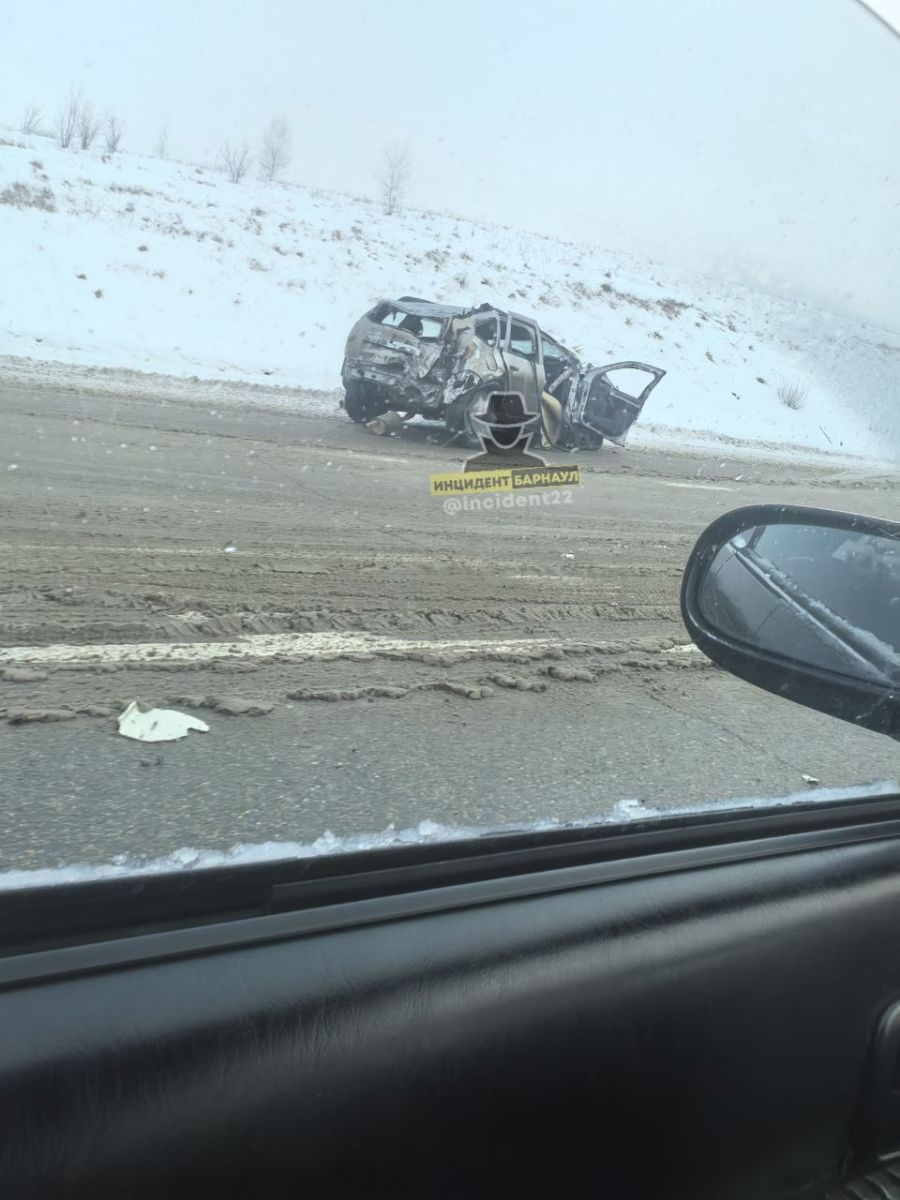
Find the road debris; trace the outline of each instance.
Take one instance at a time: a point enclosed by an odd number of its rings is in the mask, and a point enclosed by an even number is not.
[[[172,709],[145,708],[137,701],[132,701],[118,718],[118,731],[121,735],[134,740],[149,742],[176,740],[185,736],[192,730],[208,732],[210,727],[200,719]]]
[[[555,679],[566,682],[580,681],[585,682],[595,682],[595,676],[591,671],[585,668],[560,665],[552,665],[542,669],[545,674]]]
[[[217,697],[211,696],[206,698],[205,704],[217,712],[231,716],[265,716],[275,708],[273,703],[265,701],[247,699],[239,697]]]
[[[546,690],[547,684],[542,681],[533,680],[518,676],[514,676],[503,673],[492,673],[487,676],[493,683],[502,688],[524,691],[530,691],[541,692]]]
[[[820,780],[816,777],[802,772],[801,776],[802,780],[809,786],[816,786],[820,784]]]
[[[67,709],[39,709],[9,708],[6,713],[7,721],[11,724],[18,724],[40,722],[54,722],[72,719],[76,716],[74,711]]]
[[[387,436],[396,435],[403,426],[404,418],[398,413],[394,411],[389,411],[365,423],[365,429],[378,436]]]

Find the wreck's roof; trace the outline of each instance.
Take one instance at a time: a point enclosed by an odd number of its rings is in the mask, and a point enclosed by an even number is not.
[[[468,311],[465,307],[440,304],[414,297],[402,297],[397,301],[393,301],[396,307],[411,314],[423,317],[428,316],[443,318],[460,315]]]

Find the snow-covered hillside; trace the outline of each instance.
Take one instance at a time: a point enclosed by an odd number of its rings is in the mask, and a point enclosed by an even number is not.
[[[692,442],[708,435],[886,459],[900,456],[900,335],[777,298],[678,274],[658,264],[611,251],[442,215],[408,211],[388,218],[374,203],[256,181],[233,184],[212,171],[122,153],[105,162],[100,153],[59,150],[49,139],[6,133],[0,141],[0,355],[69,364],[124,368],[179,376],[322,388],[338,388],[344,339],[350,325],[377,297],[410,294],[463,305],[490,302],[535,316],[548,331],[596,364],[628,357],[664,366],[670,374],[651,399],[634,436]],[[806,402],[794,410],[778,396],[782,385],[797,385]]]

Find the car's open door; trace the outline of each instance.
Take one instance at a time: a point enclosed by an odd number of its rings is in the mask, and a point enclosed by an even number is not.
[[[572,424],[580,425],[614,442],[623,443],[629,430],[640,414],[649,395],[666,373],[663,369],[634,361],[624,361],[586,370],[579,384],[571,417]]]
[[[503,345],[509,391],[521,393],[527,412],[540,412],[540,400],[543,382],[539,356],[540,334],[537,325],[529,319],[515,314],[509,314],[506,336]]]

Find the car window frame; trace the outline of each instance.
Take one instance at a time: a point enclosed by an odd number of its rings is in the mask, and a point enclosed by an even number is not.
[[[537,366],[542,360],[540,356],[540,337],[538,328],[517,318],[510,317],[509,322],[508,348],[510,353],[514,354]],[[513,346],[513,330],[517,327],[527,331],[531,340],[531,352],[525,352]]]

